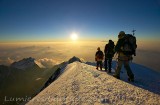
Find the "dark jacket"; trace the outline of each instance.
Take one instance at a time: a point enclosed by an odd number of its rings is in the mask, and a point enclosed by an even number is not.
[[[101,51],[97,51],[95,55],[95,60],[98,61],[102,61],[104,57],[104,55],[102,51],[100,50]]]
[[[114,42],[109,42],[111,43],[106,44],[104,51],[106,59],[107,58],[112,58],[114,55],[114,45],[115,47]]]

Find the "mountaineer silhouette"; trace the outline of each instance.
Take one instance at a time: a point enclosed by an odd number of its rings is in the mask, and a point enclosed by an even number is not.
[[[123,63],[124,65],[124,66],[127,72],[128,78],[129,76],[128,81],[130,81],[134,82],[134,75],[130,67],[129,62],[129,61],[133,59],[132,56],[132,55],[136,55],[135,52],[135,51],[137,47],[136,43],[136,39],[135,36],[134,36],[130,34],[125,34],[125,32],[124,31],[120,31],[118,37],[118,41],[115,47],[115,51],[118,55],[118,64],[117,64],[118,66],[116,68],[115,73],[116,74],[112,75],[118,79],[120,79],[120,73]]]
[[[102,66],[103,66],[102,62],[104,58],[104,55],[99,46],[97,49],[98,50],[95,55],[95,60],[97,63],[97,68],[96,66],[97,71],[100,66],[100,70],[102,70]]]
[[[105,61],[104,64],[106,73],[108,69],[108,73],[111,73],[112,63],[112,59],[114,55],[114,46],[115,46],[113,41],[111,40],[109,40],[108,44],[105,45],[104,54],[105,52]]]

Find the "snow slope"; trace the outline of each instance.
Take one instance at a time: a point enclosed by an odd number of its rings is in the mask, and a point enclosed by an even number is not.
[[[146,89],[150,91],[160,95],[160,73],[153,70],[144,66],[131,62],[130,65],[133,72],[135,76],[135,82],[130,84],[140,87],[144,89]],[[123,79],[123,81],[128,82],[128,79],[126,70],[125,70],[123,66],[122,68],[120,77],[122,81]],[[112,67],[112,72],[111,76],[115,70],[117,62],[115,61],[113,61],[112,63],[113,67],[112,65],[113,69]],[[96,63],[94,62],[87,62],[85,63],[91,65],[96,66]]]
[[[86,105],[99,105],[103,104],[107,105],[108,104],[113,105],[117,104],[130,105],[146,105],[150,104],[155,105],[160,105],[160,95],[154,93],[144,89],[138,87],[133,84],[130,84],[126,82],[116,79],[110,75],[104,72],[96,70],[94,65],[93,66],[78,62],[74,62],[74,63],[69,64],[65,69],[63,74],[54,82],[46,88],[40,93],[27,103],[27,105],[66,105],[64,104],[71,105],[77,105],[81,104]]]

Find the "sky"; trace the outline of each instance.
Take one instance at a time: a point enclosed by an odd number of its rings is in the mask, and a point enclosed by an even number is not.
[[[78,34],[79,40],[99,40],[116,39],[118,33],[122,30],[128,33],[132,33],[131,31],[136,28],[136,36],[140,39],[147,40],[151,40],[158,41],[160,37],[160,0],[0,0],[0,42],[7,42],[40,41],[65,41],[70,40],[69,35],[74,32]]]

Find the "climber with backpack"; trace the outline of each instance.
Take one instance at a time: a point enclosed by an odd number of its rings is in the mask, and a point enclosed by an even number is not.
[[[112,63],[112,59],[114,55],[114,46],[115,46],[113,41],[111,40],[109,40],[108,44],[105,45],[104,54],[105,52],[105,59],[104,63],[105,69],[106,72],[111,73]],[[109,68],[108,69],[108,67],[109,67]],[[108,70],[108,71],[107,72],[107,70]]]
[[[133,58],[132,59],[132,55],[136,56],[136,52],[135,52],[137,47],[136,42],[136,37],[130,34],[125,34],[125,32],[124,31],[120,31],[118,37],[118,41],[115,47],[115,51],[118,55],[118,62],[117,67],[115,71],[115,74],[113,76],[118,79],[120,79],[120,73],[123,63],[124,65],[124,66],[127,72],[128,77],[128,81],[134,82],[134,75],[129,65],[129,60],[130,62]]]
[[[101,71],[102,70],[102,66],[103,64],[102,63],[104,56],[103,52],[99,49],[101,48],[99,47],[96,49],[98,50],[95,55],[95,60],[97,63],[97,68],[96,66],[97,71],[99,66]]]

